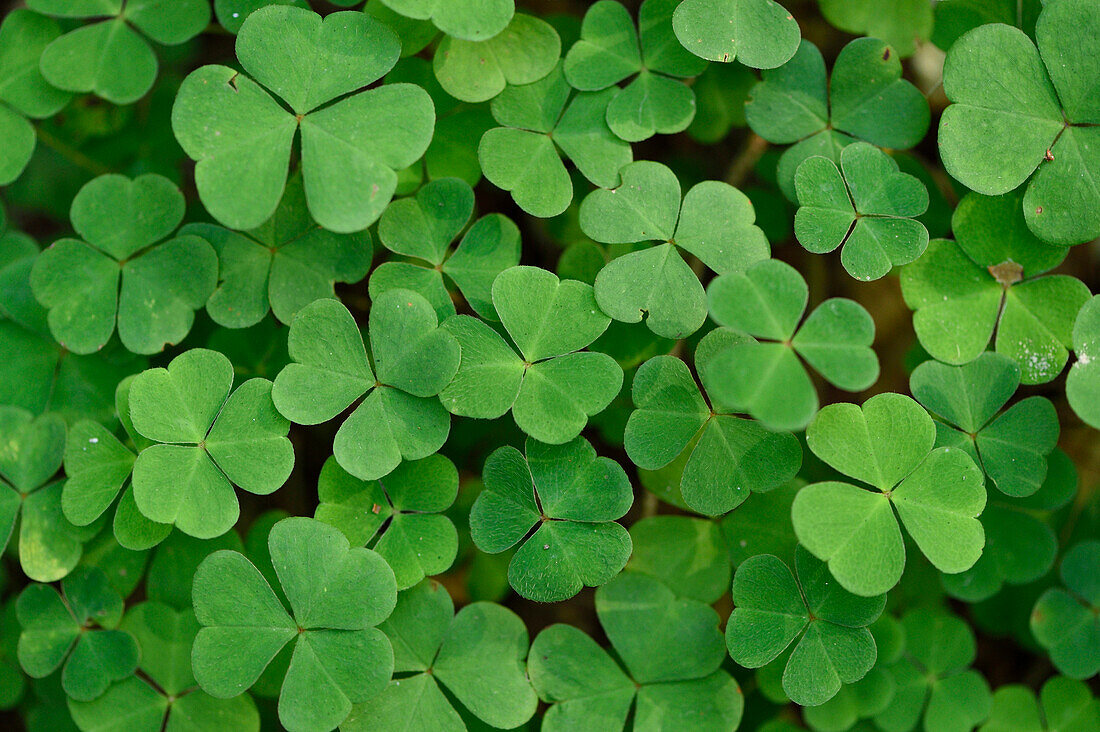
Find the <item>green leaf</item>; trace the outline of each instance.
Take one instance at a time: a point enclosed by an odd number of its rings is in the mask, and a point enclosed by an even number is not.
[[[492,554],[520,545],[509,566],[509,582],[520,595],[541,602],[557,602],[574,596],[585,586],[601,586],[622,570],[631,552],[631,538],[624,528],[615,522],[629,510],[633,497],[625,471],[612,460],[600,457],[587,441],[579,438],[558,447],[527,440],[525,457],[512,447],[500,447],[487,460],[484,473],[485,488],[473,504],[470,516],[471,535],[477,547]]]
[[[982,468],[1002,492],[1015,497],[1029,496],[1040,489],[1046,474],[1046,457],[1056,445],[1059,432],[1057,417],[1051,403],[1043,397],[1034,397],[1020,401],[993,419],[1015,391],[1019,383],[1019,370],[1014,361],[998,354],[988,352],[964,366],[950,366],[933,361],[927,362],[915,369],[911,378],[911,390],[924,405],[960,430],[962,434],[941,423],[936,430],[943,433],[937,442],[954,441],[978,457]]]
[[[301,424],[317,424],[331,419],[345,409],[356,399],[372,387],[374,378],[359,329],[350,313],[339,301],[322,299],[308,305],[297,314],[288,334],[288,346],[291,362],[276,377],[271,396],[279,412],[292,421]]]
[[[147,42],[120,18],[79,27],[55,40],[43,51],[40,66],[43,77],[55,87],[71,92],[90,92],[112,103],[121,105],[134,103],[148,92],[156,78],[158,70],[157,59]]]
[[[686,0],[677,7],[673,20],[676,36],[684,47],[696,55],[712,61],[729,62],[736,60],[752,68],[769,69],[781,66],[796,53],[801,35],[797,20],[774,0]]]
[[[314,517],[340,529],[353,545],[370,545],[393,567],[399,590],[411,587],[427,576],[443,573],[450,568],[458,552],[458,535],[450,518],[440,514],[451,506],[458,492],[458,473],[452,462],[441,455],[433,455],[421,460],[402,464],[380,481],[360,481],[343,470],[333,458],[328,459],[322,469],[318,485],[319,504]]]
[[[581,28],[581,38],[565,56],[564,67],[566,77],[574,88],[598,92],[637,74],[627,86],[613,97],[606,114],[607,125],[619,138],[631,142],[647,139],[656,133],[670,134],[684,130],[695,116],[695,97],[691,89],[675,78],[698,75],[706,65],[683,51],[673,34],[672,19],[675,3],[667,0],[648,0],[639,11],[639,27],[643,30],[641,39],[627,10],[611,0],[605,0],[590,7]]]
[[[733,416],[717,405],[713,412],[704,401],[685,364],[672,356],[657,356],[640,367],[633,381],[633,397],[636,408],[627,421],[624,441],[628,456],[639,467],[648,470],[662,469],[682,455],[685,461],[678,482],[684,502],[696,511],[717,516],[738,507],[752,491],[764,492],[784,483],[796,473],[801,462],[801,449],[792,434],[769,431],[753,421]],[[697,353],[697,367],[705,379],[718,359],[705,364]]]
[[[301,310],[292,325],[287,341],[292,362],[278,374],[271,392],[276,408],[290,420],[303,424],[314,424],[329,420],[367,394],[337,432],[334,444],[334,454],[344,469],[362,480],[373,480],[388,474],[403,460],[417,460],[438,451],[449,434],[449,417],[437,400],[430,399],[450,382],[459,365],[460,346],[452,335],[438,327],[432,306],[418,294],[400,289],[386,292],[376,300],[370,314],[370,336],[378,380],[370,367],[362,337],[350,313],[338,300],[318,300]],[[327,383],[327,389],[317,390],[317,383]]]
[[[705,602],[714,602],[725,592],[730,580],[730,570],[727,549],[716,522],[684,516],[651,516],[639,520],[630,527],[632,553],[628,568],[658,578],[680,596]]]
[[[1069,373],[1066,383],[1066,395],[1073,410],[1081,419],[1093,427],[1100,428],[1100,384],[1100,297],[1093,297],[1082,306],[1077,316],[1073,331],[1073,342],[1076,360]]]
[[[679,599],[657,579],[628,571],[596,591],[596,610],[602,627],[627,671],[636,683],[644,685],[675,681],[686,681],[703,678],[718,670],[725,653],[715,611],[705,604],[689,599]],[[638,628],[646,628],[648,632],[638,634]]]
[[[545,715],[543,724],[549,729],[565,729],[577,724],[595,725],[600,724],[608,729],[622,729],[634,699],[635,691],[632,681],[601,647],[586,634],[574,627],[556,623],[543,630],[532,644],[528,665],[528,673],[532,683],[541,698],[552,705]]]
[[[65,464],[68,477],[62,492],[62,505],[66,518],[78,525],[86,525],[94,521],[107,510],[122,489],[130,475],[136,456],[109,431],[97,423],[83,420],[72,427],[65,451]]]
[[[430,19],[437,28],[449,36],[472,41],[486,40],[500,33],[507,25],[514,13],[514,0],[474,0],[470,2],[448,3],[441,0],[381,0],[384,4],[403,16],[425,20]]]
[[[882,495],[840,482],[815,483],[801,490],[792,507],[792,520],[800,542],[817,557],[829,562],[830,569],[845,589],[866,596],[883,593],[900,580],[905,561],[905,550],[897,524],[899,518],[926,557],[941,571],[951,575],[971,568],[981,555],[985,534],[977,518],[986,504],[982,472],[964,450],[948,447],[931,450],[936,435],[932,420],[916,402],[898,394],[882,394],[867,400],[861,408],[848,404],[834,404],[823,409],[807,430],[807,443],[815,454],[840,472],[875,486]],[[863,559],[871,550],[880,561],[869,564]]]
[[[193,687],[196,683],[191,670],[191,647],[199,626],[191,609],[177,611],[166,605],[151,600],[130,608],[119,627],[135,636],[142,651],[139,667],[167,694],[175,696]]]
[[[1100,232],[1100,221],[1093,212],[1098,194],[1089,181],[1096,163],[1091,151],[1096,133],[1091,127],[1099,118],[1086,83],[1080,82],[1095,70],[1089,59],[1098,21],[1088,0],[1073,0],[1052,5],[1040,14],[1035,31],[1038,48],[1023,31],[999,23],[972,30],[952,45],[944,67],[944,89],[951,102],[940,123],[940,148],[946,170],[970,189],[990,196],[1006,193],[1028,183],[1022,207],[1028,226],[1043,240],[1067,246],[1090,240]]]
[[[288,614],[261,574],[243,555],[228,551],[218,551],[206,558],[196,573],[194,588],[195,614],[201,626],[192,653],[194,674],[203,690],[220,699],[234,697],[252,685],[282,647],[293,639],[293,654],[279,695],[279,719],[290,730],[332,728],[342,723],[355,703],[363,703],[381,692],[391,676],[393,654],[387,639],[374,627],[390,614],[397,599],[393,573],[382,558],[364,547],[351,548],[341,531],[309,518],[286,518],[273,527],[268,539],[272,560],[294,615]]]
[[[289,422],[275,411],[271,398],[271,382],[257,378],[244,383],[230,394],[233,376],[231,363],[218,352],[195,348],[175,358],[168,367],[148,370],[135,379],[130,392],[130,412],[137,432],[155,443],[140,452],[133,466],[134,499],[140,512],[156,523],[177,525],[182,531],[198,538],[212,538],[229,531],[240,513],[233,485],[256,494],[269,494],[285,483],[293,466],[293,449],[287,437]]]
[[[262,226],[247,233],[239,233],[210,224],[189,224],[180,231],[184,234],[194,234],[208,241],[218,254],[220,269],[218,285],[206,304],[208,314],[220,325],[230,328],[245,328],[259,323],[270,310],[281,322],[289,324],[301,308],[317,299],[334,297],[334,282],[354,283],[362,280],[369,268],[372,250],[369,233],[337,234],[321,229],[309,216],[300,176],[293,176],[288,184],[275,215]]]
[[[1065,589],[1057,587],[1046,590],[1036,603],[1030,619],[1030,628],[1039,644],[1047,650],[1054,665],[1065,675],[1077,679],[1088,679],[1100,670],[1100,623],[1096,610],[1100,603],[1100,587],[1096,580],[1096,568],[1100,558],[1100,542],[1086,541],[1072,546],[1062,558],[1060,573]]]
[[[987,722],[980,728],[981,732],[1040,732],[1045,729],[1085,730],[1100,723],[1100,704],[1093,697],[1089,689],[1079,681],[1056,676],[1045,682],[1038,700],[1032,690],[1022,685],[1013,684],[1000,687],[992,696],[992,711]]]
[[[826,253],[842,247],[841,262],[852,277],[862,280],[877,279],[887,274],[892,267],[908,263],[919,257],[927,247],[928,233],[922,224],[913,218],[927,210],[927,190],[915,177],[899,172],[895,161],[868,143],[853,143],[841,153],[841,172],[829,159],[820,157],[809,158],[800,165],[794,179],[800,205],[795,220],[795,232],[801,244],[813,253]]]
[[[119,175],[102,175],[83,186],[74,199],[71,214],[74,227],[86,241],[62,238],[35,260],[30,282],[36,298],[49,310],[49,326],[55,340],[81,355],[101,350],[114,331],[117,318],[119,338],[129,351],[151,355],[184,338],[191,329],[195,311],[203,306],[215,287],[218,267],[216,254],[207,242],[195,236],[180,236],[156,245],[177,227],[184,214],[183,196],[173,183],[158,175],[147,174],[131,180]]]
[[[203,66],[185,79],[173,109],[172,126],[182,147],[197,162],[196,181],[201,199],[218,221],[233,229],[254,229],[273,215],[283,192],[295,129],[301,129],[303,179],[309,211],[322,227],[344,234],[364,229],[378,218],[395,191],[398,171],[415,162],[426,150],[434,123],[434,108],[426,92],[410,84],[393,84],[359,93],[352,93],[382,76],[397,60],[401,47],[394,33],[370,15],[348,12],[325,17],[293,6],[271,5],[249,15],[237,38],[238,60],[257,82],[223,66]],[[294,43],[273,43],[289,26],[295,29]],[[290,114],[273,99],[267,90],[284,100],[297,114]],[[399,125],[393,114],[399,107],[402,111]]]
[[[460,100],[473,103],[487,101],[502,92],[507,85],[517,86],[533,83],[545,77],[554,67],[560,56],[562,42],[553,27],[544,21],[531,15],[521,13],[515,15],[502,31],[485,40],[473,41],[447,37],[442,40],[433,58],[433,66],[436,78],[447,93]]]
[[[739,190],[714,180],[695,185],[680,202],[680,186],[673,172],[661,164],[643,161],[626,166],[621,172],[622,185],[612,190],[596,190],[584,199],[580,213],[582,230],[598,242],[616,244],[659,240],[667,243],[627,253],[607,264],[595,280],[596,296],[601,308],[615,319],[629,323],[640,322],[644,316],[650,330],[664,337],[679,338],[698,330],[705,319],[704,294],[697,277],[680,255],[679,249],[695,255],[719,274],[737,272],[767,257],[769,248],[762,231],[756,226],[752,204]]]
[[[808,289],[800,274],[787,264],[775,259],[758,261],[741,272],[716,277],[707,288],[711,317],[720,324],[765,341],[742,340],[732,344],[715,357],[710,369],[714,376],[712,390],[717,401],[738,406],[771,430],[792,430],[804,428],[818,409],[817,395],[798,354],[834,385],[851,392],[865,389],[877,380],[879,370],[876,356],[870,347],[874,337],[874,322],[863,307],[849,300],[835,297],[821,304],[798,326],[808,300]]]
[[[0,99],[0,124],[7,142],[0,157],[0,184],[6,185],[18,178],[31,158],[36,144],[35,130],[24,117],[39,118],[50,116],[66,105],[70,98],[69,94],[50,85],[43,77],[39,69],[38,61],[44,49],[61,35],[61,29],[55,21],[24,9],[16,9],[9,12],[0,24]]]
[[[466,728],[455,707],[496,728],[511,728],[522,725],[534,715],[538,701],[524,672],[524,661],[528,653],[528,634],[520,618],[504,607],[482,601],[468,605],[455,615],[453,603],[442,586],[429,579],[402,593],[392,616],[381,627],[393,642],[396,672],[414,672],[392,683],[369,703],[357,705],[341,728],[356,731],[403,724],[433,729],[458,730]]]
[[[51,673],[64,663],[61,678],[66,694],[77,701],[91,701],[105,692],[110,684],[131,675],[138,665],[139,649],[135,638],[127,632],[114,629],[122,615],[122,599],[110,588],[106,575],[96,569],[81,569],[62,581],[62,595],[47,585],[34,584],[23,590],[17,603],[17,613],[24,632],[20,635],[18,652],[21,665],[30,676],[40,678]],[[90,629],[92,621],[101,629]]]
[[[535,267],[519,266],[504,271],[494,280],[492,290],[493,301],[505,328],[527,361],[532,363],[574,352],[587,346],[606,330],[610,319],[598,309],[589,285],[572,280],[561,281],[551,273]]]
[[[747,122],[754,132],[770,142],[793,145],[782,153],[778,166],[778,184],[789,199],[796,200],[795,173],[800,163],[811,156],[822,155],[839,164],[841,149],[858,138],[881,147],[904,149],[915,146],[927,132],[930,118],[927,101],[918,89],[903,78],[899,55],[882,40],[861,37],[847,44],[838,55],[830,79],[819,50],[810,41],[803,41],[794,56],[777,68],[763,71],[761,82],[754,87],[745,108]]]
[[[516,204],[532,215],[548,217],[560,214],[572,200],[573,186],[560,155],[570,159],[582,175],[597,186],[612,187],[619,184],[619,170],[633,160],[630,145],[613,134],[605,119],[616,92],[610,89],[599,92],[573,94],[559,64],[538,81],[520,86],[510,86],[493,99],[491,106],[493,118],[503,126],[488,130],[482,137],[478,150],[478,158],[487,178],[496,185],[511,192]]]
[[[821,4],[822,14],[829,23],[846,32],[882,39],[894,48],[904,57],[913,55],[919,41],[927,41],[933,30],[933,7],[922,0],[894,0],[884,3],[873,3],[860,0],[853,2],[844,2],[837,0],[824,0]]]
[[[922,345],[933,357],[950,364],[962,364],[975,360],[993,338],[996,351],[1016,360],[1021,369],[1021,382],[1027,384],[1045,383],[1058,376],[1068,359],[1073,320],[1091,294],[1082,282],[1066,275],[1027,278],[1020,282],[1021,273],[1007,253],[984,253],[980,262],[958,245],[946,240],[933,240],[924,256],[901,270],[902,293],[907,304],[914,310],[914,328]]]
[[[741,665],[756,668],[772,661],[797,639],[783,674],[783,688],[792,701],[804,706],[817,706],[834,697],[844,683],[850,684],[862,678],[876,662],[876,646],[867,626],[877,618],[885,604],[885,596],[861,598],[830,585],[830,575],[824,565],[802,549],[796,553],[797,582],[783,561],[771,555],[758,555],[739,565],[733,586],[734,609],[726,629],[726,641],[732,657]]]
[[[1049,468],[1042,486],[1034,495],[1021,499],[991,493],[981,519],[986,537],[986,545],[982,557],[971,569],[959,574],[943,576],[943,585],[952,596],[972,602],[983,600],[993,596],[1007,583],[1017,585],[1032,582],[1046,574],[1054,565],[1059,543],[1050,524],[1052,514],[1071,500],[1077,489],[1077,472],[1070,458],[1057,449],[1049,457]]]

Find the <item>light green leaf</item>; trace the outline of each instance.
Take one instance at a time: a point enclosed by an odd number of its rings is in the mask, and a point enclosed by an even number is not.
[[[779,67],[792,57],[798,48],[800,30],[793,16],[774,0],[686,0],[677,7],[673,20],[676,36],[684,47],[696,55],[712,61],[729,62],[737,60],[749,67],[767,69]]]

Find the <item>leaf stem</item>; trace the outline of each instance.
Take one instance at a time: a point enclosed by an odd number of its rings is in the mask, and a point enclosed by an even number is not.
[[[95,176],[103,175],[113,172],[109,167],[95,160],[51,134],[39,126],[37,130],[38,139],[70,162]]]

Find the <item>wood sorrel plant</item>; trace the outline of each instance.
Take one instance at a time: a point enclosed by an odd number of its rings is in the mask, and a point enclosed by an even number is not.
[[[15,0],[0,3],[0,536],[0,715],[4,729],[151,732],[574,730],[589,732],[846,732],[1100,732],[1100,296],[1100,0]]]

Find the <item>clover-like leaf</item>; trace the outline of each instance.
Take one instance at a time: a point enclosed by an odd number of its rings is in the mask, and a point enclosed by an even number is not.
[[[109,507],[122,490],[132,471],[136,455],[111,432],[96,422],[82,421],[72,427],[66,444],[64,458],[68,479],[64,485],[62,495],[62,508],[67,519],[78,526],[88,525],[100,517]]]
[[[5,316],[0,325],[0,402],[39,414],[49,411],[61,416],[67,424],[74,424],[83,419],[92,419],[111,426],[117,423],[114,401],[116,387],[121,380],[146,366],[145,358],[131,354],[116,343],[95,354],[77,355],[60,346],[50,334],[47,311],[35,300],[29,279],[38,253],[37,246],[13,232],[0,236],[0,248],[13,259],[0,270],[0,310]]]
[[[440,514],[450,507],[458,493],[458,473],[453,463],[441,455],[432,455],[420,460],[403,463],[388,475],[376,481],[362,481],[349,474],[331,457],[324,463],[318,482],[319,503],[314,517],[340,529],[354,546],[368,545],[380,554],[394,570],[399,590],[411,587],[430,575],[440,574],[450,568],[458,552],[458,534],[450,518]]]
[[[628,568],[658,578],[678,595],[705,602],[714,602],[726,592],[730,579],[730,565],[727,547],[717,523],[709,520],[683,516],[659,515],[642,518],[630,527],[632,550]]]
[[[117,327],[123,346],[136,353],[151,354],[183,339],[191,329],[195,311],[203,306],[216,285],[218,266],[216,254],[207,242],[195,235],[181,235],[158,244],[174,231],[184,216],[184,198],[173,182],[153,173],[131,179],[114,174],[97,177],[83,187],[72,201],[71,223],[83,239],[60,239],[38,257],[30,274],[35,297],[49,310],[48,320],[51,333],[60,344],[75,353],[88,354],[102,349]]]
[[[961,36],[979,26],[992,23],[999,23],[1020,28],[1030,36],[1034,35],[1035,25],[1042,8],[1042,0],[1024,0],[1020,2],[1013,0],[946,0],[934,6],[934,26],[931,39],[934,44],[944,51],[948,50]]]
[[[508,581],[520,595],[541,602],[557,602],[574,596],[585,586],[594,587],[604,584],[621,571],[632,551],[629,533],[615,521],[627,513],[634,499],[625,471],[611,459],[597,456],[595,449],[581,437],[560,446],[545,445],[528,438],[524,454],[509,446],[501,447],[488,457],[483,475],[485,487],[472,506],[469,525],[474,543],[483,551],[495,554],[519,545],[508,567]]]
[[[777,174],[779,186],[790,200],[796,200],[795,173],[802,161],[818,154],[839,163],[841,149],[857,139],[882,147],[905,149],[915,146],[927,133],[930,117],[927,101],[917,88],[903,78],[899,54],[883,41],[873,38],[859,38],[847,44],[837,57],[831,76],[827,78],[824,60],[816,46],[804,39],[793,57],[777,68],[763,71],[762,81],[753,88],[745,108],[747,122],[754,132],[770,142],[791,145],[780,157]]]
[[[967,668],[975,659],[976,645],[973,633],[964,621],[942,610],[931,608],[916,608],[903,615],[901,622],[905,637],[906,654],[888,668],[897,685],[893,703],[874,717],[875,726],[881,730],[914,729],[923,720],[925,729],[960,731],[972,729],[988,717],[991,706],[991,696],[988,683],[978,672]]]
[[[627,454],[643,470],[658,470],[680,459],[685,460],[679,480],[679,492],[688,507],[706,514],[718,515],[738,507],[753,492],[768,491],[789,481],[801,465],[801,447],[791,433],[770,431],[756,422],[736,415],[740,410],[727,408],[712,398],[709,407],[685,364],[674,356],[656,356],[639,368],[634,378],[632,390],[635,407],[626,424],[624,441]],[[710,375],[713,362],[700,357],[705,351],[703,340],[696,354],[696,368],[702,374]]]
[[[1097,71],[1094,59],[1100,30],[1100,19],[1091,0],[1066,0],[1046,6],[1036,22],[1035,43],[1020,29],[1001,24],[989,24],[970,31],[952,45],[944,66],[944,90],[951,102],[940,121],[939,146],[945,169],[966,186],[985,195],[1001,195],[1028,183],[1022,198],[1022,213],[1032,231],[1047,242],[1069,245],[1085,242],[1100,234],[1100,194],[1090,182],[1099,165],[1094,153],[1100,112],[1088,81]]]
[[[841,246],[841,262],[850,275],[860,280],[873,280],[886,275],[894,267],[912,262],[925,252],[928,242],[927,228],[914,218],[928,210],[928,191],[917,178],[899,171],[897,163],[879,149],[867,143],[858,142],[845,147],[840,155],[840,169],[828,158],[816,156],[802,161],[795,174],[795,185],[800,205],[795,218],[795,234],[806,249],[815,253],[828,253]]]
[[[1073,344],[1076,360],[1069,372],[1066,383],[1066,396],[1075,413],[1084,421],[1095,428],[1100,429],[1100,295],[1089,299],[1080,309],[1073,330]]]
[[[913,325],[921,344],[934,357],[948,364],[963,364],[978,358],[992,339],[997,352],[1013,358],[1020,367],[1022,384],[1033,384],[1049,382],[1061,372],[1068,359],[1074,319],[1091,294],[1081,281],[1067,275],[1036,276],[1061,260],[1042,259],[1035,268],[1022,266],[1010,247],[1015,237],[999,235],[1004,227],[984,236],[985,247],[974,246],[970,235],[955,242],[934,239],[923,256],[901,270],[902,295],[914,312]],[[965,210],[960,206],[956,218]]]
[[[392,615],[381,627],[394,645],[394,671],[403,677],[392,681],[382,693],[369,702],[356,705],[341,729],[356,732],[412,724],[425,729],[461,730],[466,727],[452,699],[459,701],[461,710],[494,728],[512,728],[524,724],[536,711],[537,699],[524,673],[524,661],[528,653],[528,634],[520,618],[507,608],[487,602],[471,603],[455,614],[453,602],[444,587],[429,579],[402,593]]]
[[[632,324],[644,320],[651,331],[666,338],[682,338],[696,331],[706,318],[705,294],[699,280],[681,254],[681,250],[695,256],[718,274],[735,273],[767,258],[770,250],[766,237],[755,223],[756,214],[749,199],[739,190],[720,181],[706,181],[691,188],[681,201],[680,183],[670,169],[658,163],[639,161],[621,169],[622,185],[610,190],[596,190],[587,196],[580,207],[580,228],[595,241],[612,244],[660,242],[654,246],[623,254],[606,265],[595,279],[595,295],[601,309],[614,319]]]
[[[981,517],[986,543],[982,556],[970,569],[958,574],[942,576],[942,584],[951,596],[970,602],[976,602],[993,597],[1005,584],[1020,585],[1036,581],[1053,567],[1058,550],[1058,539],[1051,524],[1056,512],[1072,500],[1077,490],[1077,473],[1072,461],[1064,452],[1056,449],[1048,456],[1049,465],[1043,484],[1036,493],[1024,498],[1014,498],[987,490],[987,504]]]
[[[1014,361],[999,354],[987,352],[964,366],[951,366],[933,361],[926,362],[913,371],[910,382],[912,394],[931,412],[945,420],[937,423],[937,445],[957,446],[968,451],[998,488],[1008,496],[1025,497],[1038,491],[1046,475],[1046,457],[1055,447],[1060,432],[1054,405],[1044,397],[1029,397],[998,414],[1018,388],[1020,370]]]
[[[36,417],[18,407],[0,406],[0,513],[0,545],[6,547],[19,520],[18,552],[21,569],[28,578],[40,582],[52,582],[63,578],[76,567],[82,556],[82,543],[97,533],[99,526],[83,527],[73,526],[62,513],[63,482],[50,482],[61,465],[66,443],[65,425],[58,415],[49,413]]]
[[[128,729],[138,730],[175,729],[182,727],[199,728],[231,727],[242,732],[258,732],[260,728],[260,715],[252,698],[246,694],[230,699],[217,699],[196,688],[179,695],[166,696],[143,678],[133,675],[113,685],[101,697],[89,702],[82,702],[69,699],[67,708],[73,720],[81,730],[106,730],[124,718]]]
[[[844,298],[827,299],[801,321],[808,301],[808,287],[799,273],[786,263],[771,258],[749,266],[742,272],[720,275],[707,288],[711,317],[720,324],[753,337],[730,344],[714,357],[708,368],[712,378],[708,388],[714,398],[748,413],[771,430],[795,430],[804,428],[818,411],[818,397],[803,360],[832,384],[847,391],[861,391],[877,381],[879,370],[877,357],[871,347],[875,332],[873,320],[864,308],[855,302]]]
[[[675,33],[684,48],[705,59],[727,63],[736,60],[751,68],[768,69],[783,66],[798,50],[801,34],[798,24],[790,13],[774,0],[685,0],[677,8],[673,18]]]
[[[491,104],[492,115],[501,126],[485,131],[478,148],[478,159],[487,179],[510,193],[518,206],[534,216],[549,217],[562,213],[573,200],[573,184],[560,155],[567,157],[589,181],[601,187],[614,187],[620,182],[619,171],[633,160],[631,146],[614,135],[605,120],[611,100],[617,98],[613,90],[572,93],[561,66],[557,65],[536,82],[520,86],[511,86],[500,93]]]
[[[473,103],[488,101],[498,95],[508,86],[520,86],[534,83],[550,73],[560,58],[561,40],[553,26],[541,19],[523,13],[516,14],[502,31],[485,40],[476,41],[447,37],[442,40],[433,57],[434,73],[439,83],[448,94],[462,101]],[[453,4],[439,0],[440,6]]]
[[[383,0],[383,4],[401,15],[418,20],[429,20],[441,31],[451,37],[469,41],[482,41],[492,38],[502,31],[511,21],[515,11],[515,0]]]
[[[240,553],[222,550],[209,555],[199,567],[194,580],[194,608],[200,627],[192,651],[193,672],[201,688],[215,698],[234,698],[250,687],[282,648],[293,641],[292,656],[280,689],[278,710],[280,722],[289,730],[331,730],[342,723],[355,704],[365,702],[379,694],[390,680],[394,657],[389,640],[375,627],[390,615],[396,602],[396,586],[392,570],[378,554],[363,547],[351,547],[340,530],[309,518],[294,517],[282,520],[272,528],[268,542],[272,561],[291,610],[289,614],[257,568]]]
[[[395,201],[384,212],[379,223],[379,238],[386,248],[411,260],[386,262],[376,268],[371,276],[369,293],[373,299],[391,289],[402,288],[418,292],[433,305],[441,321],[457,311],[443,275],[456,285],[474,311],[482,318],[496,319],[491,292],[492,282],[501,271],[519,264],[521,246],[519,229],[509,218],[500,214],[489,214],[480,218],[467,229],[474,208],[474,194],[468,183],[456,178],[439,178],[423,186],[415,196]],[[465,228],[465,234],[453,252],[449,246]]]
[[[391,472],[403,460],[418,460],[434,453],[445,443],[450,429],[450,417],[434,396],[450,382],[460,364],[459,342],[447,331],[439,328],[434,308],[421,296],[411,291],[397,289],[383,293],[371,307],[369,333],[376,370],[371,369],[361,332],[347,309],[339,301],[326,299],[313,302],[300,311],[291,326],[288,340],[291,363],[277,375],[271,394],[276,407],[287,419],[300,424],[317,424],[329,420],[360,401],[336,433],[333,453],[343,469],[361,480],[374,480]]]
[[[172,112],[172,127],[181,146],[196,163],[196,183],[201,199],[214,218],[227,227],[242,230],[256,228],[272,217],[284,192],[293,139],[300,130],[303,181],[309,213],[322,227],[342,234],[363,230],[379,217],[397,187],[397,171],[419,159],[430,142],[435,110],[427,93],[412,84],[394,84],[354,93],[384,75],[397,60],[401,46],[392,31],[368,14],[353,12],[334,13],[323,19],[311,10],[274,4],[249,14],[235,41],[238,60],[251,78],[224,66],[204,66],[191,73],[183,82]],[[292,111],[285,109],[272,95],[279,97]]]
[[[277,412],[271,398],[272,383],[264,379],[250,379],[232,391],[233,365],[222,354],[204,349],[191,349],[172,360],[167,367],[148,370],[135,378],[129,393],[130,414],[136,432],[154,443],[140,452],[133,466],[134,499],[140,512],[155,523],[176,525],[181,531],[198,538],[211,538],[227,532],[236,522],[240,510],[233,486],[264,496],[279,488],[288,478],[294,463],[293,447],[287,437],[290,423]]]
[[[442,405],[452,414],[492,420],[511,411],[516,424],[527,434],[542,442],[560,445],[577,437],[591,416],[605,410],[622,386],[622,368],[607,354],[579,351],[603,333],[610,320],[596,305],[591,286],[574,280],[561,280],[551,273],[535,267],[521,266],[506,270],[496,277],[492,290],[493,303],[507,333],[518,348],[514,350],[502,336],[479,319],[461,315],[451,317],[440,327],[454,336],[461,345],[462,359],[454,378],[439,394]]]
[[[986,503],[982,472],[964,449],[945,447],[932,450],[936,434],[932,419],[918,403],[902,395],[886,393],[870,398],[861,407],[851,404],[834,404],[823,409],[807,429],[807,444],[818,457],[840,472],[877,488],[874,492],[843,482],[818,482],[801,489],[792,506],[792,521],[800,542],[814,555],[829,563],[829,569],[844,588],[862,596],[878,595],[892,588],[900,579],[905,563],[905,550],[898,524],[899,518],[924,555],[942,572],[952,574],[971,568],[981,555],[985,537],[978,518]],[[877,557],[873,564],[866,561],[868,554]]]
[[[888,43],[903,57],[912,56],[919,41],[927,41],[933,30],[933,6],[920,0],[888,0],[881,2],[870,0],[823,0],[820,4],[822,14],[831,25],[850,33],[878,38]]]
[[[851,684],[864,677],[875,663],[877,648],[868,627],[885,608],[885,596],[859,597],[831,583],[831,576],[825,564],[800,547],[796,553],[796,577],[782,560],[772,555],[757,555],[741,563],[734,578],[732,590],[735,608],[726,627],[726,643],[732,657],[739,664],[749,668],[758,668],[777,658],[785,649],[794,644],[783,673],[783,688],[791,700],[803,706],[818,706],[835,696],[843,684]]]
[[[300,309],[316,299],[334,297],[334,282],[356,283],[369,271],[372,252],[370,233],[338,234],[324,230],[313,221],[308,211],[301,177],[295,174],[288,183],[278,208],[272,218],[258,228],[245,232],[237,232],[212,224],[187,224],[180,234],[194,234],[209,242],[217,253],[219,264],[218,285],[206,303],[207,313],[220,325],[231,328],[245,328],[259,323],[270,310],[280,322],[289,324]]]
[[[539,697],[552,705],[543,722],[558,730],[599,719],[607,730],[623,729],[632,707],[637,725],[712,730],[736,728],[745,705],[737,682],[719,667],[724,653],[714,611],[699,601],[678,598],[655,578],[628,571],[596,591],[597,616],[617,655],[617,662],[582,631],[562,623],[548,627],[534,640],[529,657],[528,672]],[[643,626],[651,631],[642,635],[636,631]]]
[[[1060,575],[1064,587],[1057,587],[1046,590],[1036,603],[1030,619],[1031,630],[1039,644],[1047,650],[1054,665],[1067,676],[1077,679],[1088,679],[1100,671],[1100,614],[1097,610],[1100,605],[1100,572],[1100,542],[1092,540],[1079,543],[1070,548],[1061,559]]]
[[[175,0],[169,3],[158,0],[138,0],[125,3],[121,0],[103,0],[90,3],[70,2],[66,0],[29,0],[28,7],[37,12],[64,18],[99,18],[87,25],[82,25],[51,42],[43,51],[39,66],[43,77],[56,88],[70,92],[93,93],[115,104],[130,104],[145,96],[155,81],[158,70],[157,58],[146,38],[163,45],[178,45],[192,39],[205,29],[211,18],[211,5],[203,0]]]
[[[1100,727],[1100,703],[1085,684],[1079,681],[1056,675],[1044,683],[1038,699],[1034,691],[1020,684],[1013,684],[999,687],[992,697],[992,709],[987,722],[980,727],[980,732],[1044,732],[1048,730],[1084,730]]]
[[[7,185],[19,177],[32,157],[36,144],[36,131],[27,118],[36,119],[52,116],[68,103],[70,95],[46,82],[39,69],[39,60],[44,50],[62,34],[56,21],[25,9],[16,9],[9,12],[0,24],[0,135],[5,141],[0,157],[0,185]]]
[[[19,637],[18,656],[24,671],[33,678],[43,678],[64,665],[61,675],[62,685],[68,696],[79,701],[91,701],[105,692],[110,684],[132,674],[138,663],[139,649],[135,638],[128,632],[116,629],[122,615],[122,599],[110,586],[106,575],[94,568],[81,568],[61,581],[61,594],[49,585],[31,584],[21,593],[17,602],[17,613],[23,629]]]
[[[645,140],[655,134],[671,134],[685,130],[695,116],[695,95],[680,79],[699,75],[706,67],[705,62],[683,50],[673,34],[672,17],[677,4],[676,0],[644,0],[638,12],[638,30],[625,6],[613,0],[601,0],[589,7],[582,24],[580,38],[564,58],[564,73],[572,87],[586,91],[597,91],[611,87],[633,76],[629,84],[614,96],[607,108],[607,124],[618,137],[629,142]]]

